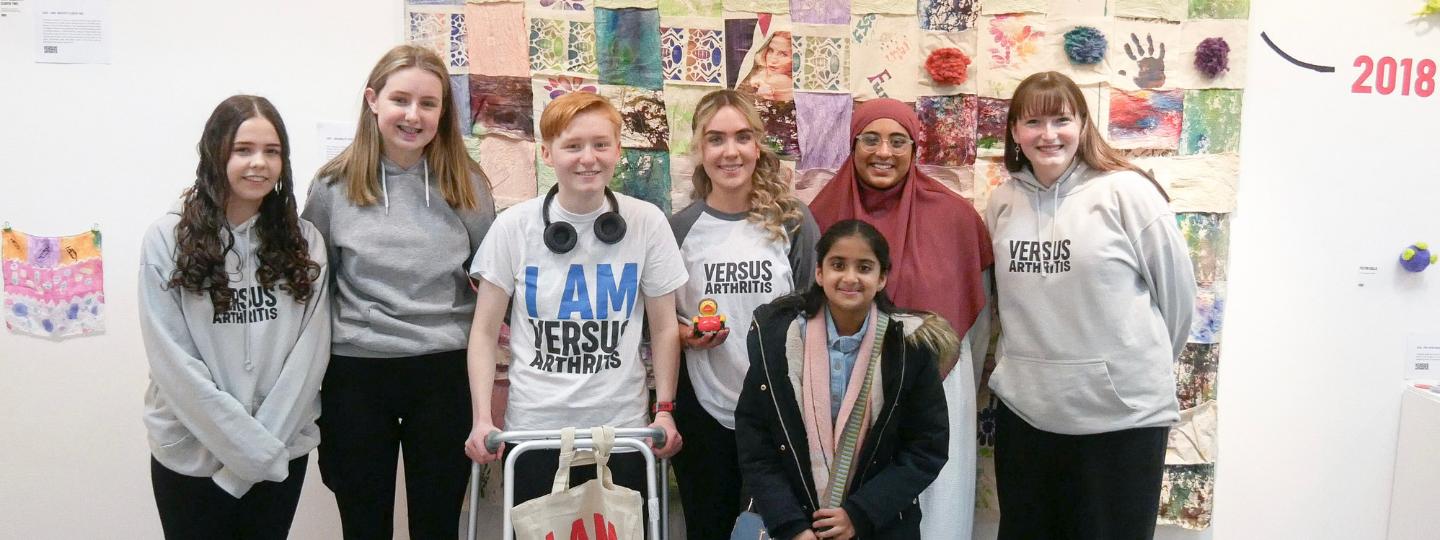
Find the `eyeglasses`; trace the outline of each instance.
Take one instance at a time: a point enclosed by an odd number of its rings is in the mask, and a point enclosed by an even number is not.
[[[877,134],[868,132],[857,136],[855,140],[867,150],[877,150],[884,138]],[[905,135],[896,134],[888,137],[888,145],[894,151],[899,151],[907,149],[914,141]]]

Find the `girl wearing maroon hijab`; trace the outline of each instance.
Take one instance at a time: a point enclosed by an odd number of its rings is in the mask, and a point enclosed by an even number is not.
[[[809,205],[821,231],[842,220],[854,218],[872,223],[888,240],[894,262],[885,291],[896,305],[933,312],[944,317],[963,340],[959,358],[943,359],[940,366],[950,417],[949,461],[936,480],[921,496],[923,537],[969,537],[973,514],[954,510],[973,508],[975,451],[974,431],[976,381],[989,344],[989,297],[993,258],[988,230],[973,205],[915,167],[915,140],[922,128],[913,108],[895,99],[876,99],[861,104],[853,113],[851,124],[852,153],[835,175]]]

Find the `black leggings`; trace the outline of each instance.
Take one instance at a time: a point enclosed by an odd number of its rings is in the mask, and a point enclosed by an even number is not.
[[[322,479],[336,496],[345,539],[388,539],[392,537],[397,454],[403,454],[410,538],[417,539],[456,538],[460,529],[460,512],[471,465],[462,448],[471,428],[471,410],[465,350],[401,358],[361,358],[333,355],[321,391],[322,415],[318,420],[322,438],[319,454]]]
[[[1168,427],[1138,428],[1088,435],[1063,435],[1039,430],[1018,416],[1001,402],[998,408],[995,456],[997,486],[1001,515],[999,538],[1033,540],[1064,539],[1147,540],[1153,538],[1157,517]]]
[[[171,540],[207,539],[284,540],[288,535],[297,507],[308,464],[308,454],[290,461],[288,478],[281,482],[259,482],[238,500],[223,490],[209,477],[191,477],[170,470],[151,457],[152,486],[165,538]]]
[[[701,406],[691,384],[686,361],[682,358],[674,414],[677,427],[685,445],[672,459],[684,511],[687,540],[727,540],[738,516],[743,509],[741,473],[739,469],[735,431],[724,427]]]

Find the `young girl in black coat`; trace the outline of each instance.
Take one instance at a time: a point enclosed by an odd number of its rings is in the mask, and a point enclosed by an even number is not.
[[[832,225],[818,241],[815,285],[802,294],[784,297],[757,309],[748,342],[751,365],[736,409],[737,441],[743,480],[772,537],[779,540],[838,539],[919,539],[920,513],[916,497],[933,480],[946,461],[947,415],[937,361],[955,358],[958,339],[944,319],[929,313],[900,310],[883,293],[891,263],[885,239],[874,227],[860,220],[846,220]]]

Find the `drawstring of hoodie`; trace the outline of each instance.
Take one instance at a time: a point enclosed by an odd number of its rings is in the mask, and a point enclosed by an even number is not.
[[[1048,235],[1044,240],[1052,244],[1055,242],[1058,217],[1058,203],[1059,193],[1063,184],[1073,176],[1080,162],[1077,158],[1048,190],[1052,193],[1052,210]],[[1035,219],[1035,226],[1036,236],[1040,235],[1042,209],[1040,200],[1044,193],[1037,192],[1032,202]],[[1051,274],[1045,270],[1046,266],[1042,264],[1040,268],[1041,278],[1046,278]]]
[[[390,204],[388,194],[388,175],[385,170],[383,163],[381,167],[383,201],[385,208],[385,213],[388,217]],[[430,179],[428,171],[428,160],[422,159],[423,174],[425,181],[425,204],[428,209],[430,206]]]

